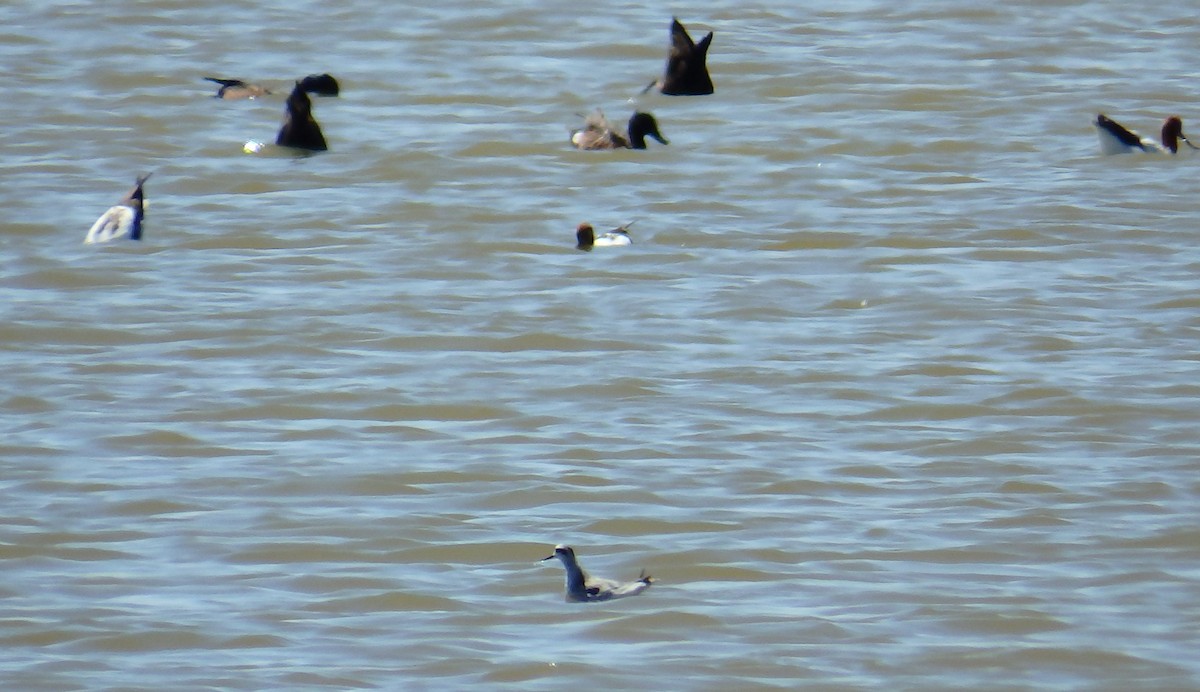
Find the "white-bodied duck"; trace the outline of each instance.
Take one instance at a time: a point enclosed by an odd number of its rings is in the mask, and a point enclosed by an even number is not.
[[[1176,154],[1179,150],[1179,141],[1183,142],[1192,149],[1200,148],[1192,144],[1183,133],[1182,119],[1178,116],[1170,116],[1164,121],[1159,142],[1147,138],[1143,138],[1103,114],[1098,114],[1093,124],[1097,129],[1102,154],[1111,155],[1135,152]]]
[[[143,187],[150,174],[137,177],[135,186],[126,197],[117,204],[111,207],[97,219],[86,235],[84,242],[88,244],[103,243],[119,239],[142,240],[142,226],[144,219],[145,195]]]
[[[633,223],[631,222],[597,236],[592,225],[585,222],[578,225],[576,233],[577,244],[575,249],[589,251],[594,247],[603,247],[626,246],[633,244],[627,228]]]

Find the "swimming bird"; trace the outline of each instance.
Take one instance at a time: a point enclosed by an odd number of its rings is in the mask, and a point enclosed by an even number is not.
[[[608,150],[625,148],[634,149],[646,149],[646,136],[651,137],[665,145],[670,143],[659,131],[657,122],[651,113],[635,112],[629,119],[627,132],[622,132],[609,123],[601,110],[597,110],[586,117],[583,129],[572,132],[571,141],[576,148],[583,150]]]
[[[698,42],[694,43],[685,28],[677,18],[673,18],[670,30],[671,40],[667,63],[663,77],[651,83],[644,89],[643,94],[656,86],[663,95],[706,95],[714,93],[714,88],[706,66],[706,56],[713,37],[711,31]]]
[[[632,241],[628,233],[628,228],[633,222],[628,223],[613,230],[604,233],[597,237],[591,224],[585,222],[578,225],[576,234],[577,242],[576,249],[589,251],[594,247],[607,247],[632,245]]]
[[[100,216],[87,233],[84,242],[88,244],[102,243],[126,237],[132,240],[141,240],[145,201],[143,185],[151,174],[137,177],[135,186],[127,196]]]
[[[656,581],[643,570],[635,581],[623,582],[602,578],[590,577],[578,563],[574,551],[571,547],[560,544],[555,547],[554,552],[542,561],[558,558],[566,569],[566,586],[565,601],[570,602],[588,602],[605,601],[639,594]]]
[[[1200,148],[1190,142],[1184,134],[1180,116],[1170,116],[1163,123],[1160,143],[1148,138],[1144,139],[1103,114],[1098,114],[1093,124],[1097,129],[1102,153],[1109,155],[1136,152],[1177,154],[1180,139],[1192,149]]]
[[[203,79],[222,85],[214,97],[227,100],[244,99],[253,99],[265,95],[272,94],[269,90],[257,84],[248,83],[238,79],[226,79],[209,77]]]
[[[326,142],[320,127],[312,114],[312,104],[299,80],[286,100],[285,119],[276,139],[276,145],[316,151],[324,151],[328,149]]]
[[[315,74],[307,76],[300,81],[300,85],[306,92],[320,96],[338,96],[340,92],[340,86],[336,79],[328,73],[319,74]]]

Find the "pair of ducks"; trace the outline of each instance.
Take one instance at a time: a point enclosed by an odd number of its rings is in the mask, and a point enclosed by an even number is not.
[[[141,240],[146,205],[144,186],[151,174],[137,177],[134,188],[117,204],[111,207],[98,218],[85,236],[85,244],[103,243],[122,238],[133,240]],[[577,249],[589,251],[594,247],[606,247],[628,245],[632,243],[628,230],[630,223],[596,237],[593,226],[587,223],[581,223],[577,229]]]
[[[673,18],[670,30],[671,42],[665,71],[662,77],[650,83],[641,93],[656,88],[665,95],[707,95],[715,92],[706,65],[706,58],[713,36],[712,31],[695,43],[677,18]],[[654,116],[644,112],[635,112],[631,117],[624,132],[610,124],[598,108],[593,114],[586,116],[583,128],[571,133],[571,142],[576,148],[584,150],[646,149],[646,137],[651,137],[664,145],[669,143],[659,130]]]
[[[276,145],[311,151],[327,151],[328,147],[322,131],[312,112],[312,103],[308,94],[323,96],[339,96],[341,87],[333,76],[326,74],[310,75],[296,82],[286,101],[285,119],[276,139]],[[205,77],[205,79],[221,85],[215,97],[226,100],[252,99],[271,94],[270,90],[260,85],[233,79]],[[249,141],[244,148],[250,153],[260,150],[261,144]]]

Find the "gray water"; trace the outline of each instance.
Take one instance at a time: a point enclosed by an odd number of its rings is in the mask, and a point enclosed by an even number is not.
[[[374,689],[1200,689],[1199,262],[1195,160],[1100,156],[1091,121],[1100,111],[1148,135],[1171,113],[1197,123],[1197,14],[1176,4],[958,2],[698,3],[686,9],[616,2],[590,14],[567,2],[442,3],[430,10],[381,3],[14,2],[0,6],[3,223],[0,340],[0,686],[7,690]],[[315,156],[241,152],[244,141],[274,139],[283,98],[220,102],[204,75],[253,79],[285,92],[293,78],[326,70],[342,80],[343,96],[314,102],[331,151]],[[709,61],[717,93],[708,97],[637,96],[662,69],[673,11],[697,37],[716,31]],[[637,107],[654,112],[671,144],[639,152],[575,152],[567,134],[595,106],[621,121]],[[629,579],[645,568],[660,581],[639,597],[599,605],[564,604],[561,566],[536,562],[561,541],[598,575]],[[86,228],[150,170],[145,241],[84,247]],[[583,253],[572,248],[578,222],[609,228],[632,220],[633,247]]]

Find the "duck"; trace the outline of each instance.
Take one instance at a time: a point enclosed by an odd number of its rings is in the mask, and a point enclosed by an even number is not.
[[[678,18],[673,17],[670,29],[670,45],[666,67],[662,77],[652,82],[644,89],[643,94],[656,86],[663,95],[708,95],[714,93],[714,87],[706,67],[706,58],[714,33],[709,31],[698,43],[694,42]]]
[[[627,246],[633,244],[628,232],[631,222],[597,236],[592,225],[585,222],[578,225],[576,233],[577,242],[576,249],[590,252],[593,247],[604,247]]]
[[[561,561],[566,571],[566,582],[565,601],[570,602],[600,602],[637,595],[649,588],[656,580],[643,570],[636,580],[628,582],[619,582],[614,580],[589,576],[578,563],[574,550],[569,546],[560,544],[554,547],[554,552],[541,561],[546,561],[557,558]]]
[[[86,235],[84,242],[88,244],[103,243],[123,238],[138,241],[142,240],[142,226],[144,219],[144,208],[146,204],[144,190],[144,185],[151,174],[137,177],[134,188],[118,204],[111,207],[97,219]]]
[[[1160,142],[1156,142],[1148,138],[1143,138],[1101,113],[1097,117],[1093,124],[1097,129],[1098,136],[1102,153],[1108,155],[1136,152],[1176,154],[1179,150],[1179,141],[1183,141],[1192,149],[1200,149],[1191,143],[1184,134],[1182,120],[1179,116],[1170,116],[1163,123]]]
[[[328,147],[320,127],[312,113],[312,103],[298,79],[287,99],[284,122],[276,138],[276,145],[314,151],[326,151]]]
[[[327,73],[321,74],[314,74],[304,77],[300,82],[301,87],[308,93],[320,96],[335,97],[339,95],[340,91],[340,86],[338,82],[334,77]]]
[[[254,99],[266,95],[271,95],[271,91],[260,85],[245,82],[239,79],[229,79],[210,77],[204,77],[204,79],[221,85],[214,98],[229,100]]]
[[[571,132],[571,142],[577,148],[583,150],[608,150],[624,148],[642,150],[647,149],[645,138],[649,136],[665,145],[669,143],[659,130],[657,121],[652,114],[644,112],[635,112],[628,121],[627,130],[624,134],[609,123],[599,108],[595,112],[585,118],[584,128]]]

